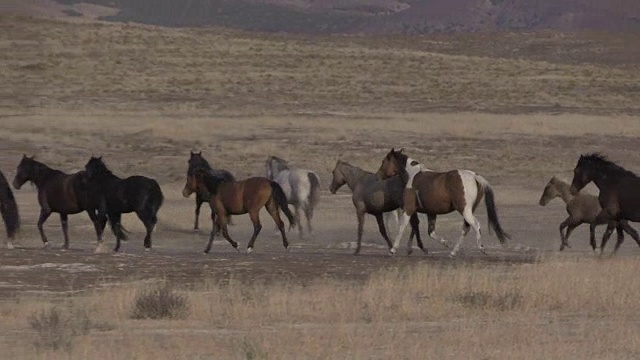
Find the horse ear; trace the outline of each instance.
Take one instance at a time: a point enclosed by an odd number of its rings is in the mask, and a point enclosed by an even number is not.
[[[405,148],[401,148],[398,152],[398,153],[402,153],[402,152],[404,149]]]
[[[102,155],[97,158],[98,160],[102,160],[103,155],[102,157]]]

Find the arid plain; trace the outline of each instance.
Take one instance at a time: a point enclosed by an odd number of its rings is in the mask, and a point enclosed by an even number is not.
[[[310,37],[276,34],[268,35],[218,29],[171,29],[130,24],[58,20],[1,15],[0,32],[0,168],[11,181],[23,153],[68,172],[81,170],[91,155],[101,155],[118,176],[141,174],[158,179],[165,195],[151,253],[142,252],[143,225],[133,215],[124,215],[124,226],[132,232],[121,254],[94,254],[95,238],[87,214],[70,216],[71,251],[63,251],[59,220],[54,214],[44,227],[54,246],[44,251],[35,226],[39,209],[34,186],[15,191],[23,224],[15,250],[0,248],[0,358],[189,359],[222,358],[238,359],[415,358],[623,359],[640,357],[640,288],[637,283],[640,249],[629,236],[616,257],[598,256],[590,252],[587,227],[579,227],[570,238],[571,248],[559,253],[559,223],[567,216],[560,198],[542,208],[537,202],[548,179],[555,175],[569,181],[580,153],[600,151],[633,172],[640,170],[640,70],[639,39],[626,35],[594,33],[506,33],[412,37]],[[400,147],[432,169],[471,169],[486,177],[494,187],[500,221],[513,238],[504,248],[487,232],[484,206],[478,210],[489,255],[480,254],[470,234],[457,258],[449,259],[446,247],[426,239],[430,253],[388,255],[373,218],[366,218],[363,254],[352,256],[357,224],[349,192],[328,193],[332,167],[339,158],[374,172],[390,147]],[[210,255],[201,254],[211,227],[206,205],[200,217],[201,230],[193,231],[194,201],[181,196],[190,149],[201,151],[213,166],[228,169],[240,178],[264,174],[264,161],[270,153],[290,160],[293,165],[314,169],[322,181],[322,196],[314,222],[316,232],[305,240],[290,232],[291,251],[284,251],[267,215],[253,254],[236,253],[222,238],[217,240]],[[185,300],[185,311],[176,318],[153,320],[132,318],[140,294],[163,283]],[[451,214],[438,217],[437,232],[452,241],[460,235],[461,216]],[[252,230],[247,217],[236,216],[230,234],[245,247]],[[37,325],[35,319],[51,319],[50,309],[58,310],[63,321]],[[113,234],[106,233],[107,245],[114,246]]]

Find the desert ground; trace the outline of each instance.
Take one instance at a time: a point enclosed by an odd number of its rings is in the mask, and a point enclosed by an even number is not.
[[[264,35],[219,29],[171,29],[131,24],[60,20],[4,15],[0,18],[0,168],[10,181],[23,154],[33,155],[50,166],[69,172],[81,170],[91,155],[100,155],[117,176],[144,175],[158,179],[165,196],[150,253],[142,250],[143,226],[133,214],[124,215],[123,224],[132,234],[120,253],[94,254],[95,235],[87,214],[69,216],[71,249],[63,252],[59,219],[54,213],[44,226],[53,246],[44,250],[35,225],[39,210],[33,185],[14,190],[23,223],[14,250],[0,248],[0,358],[191,359],[263,359],[515,358],[620,359],[640,357],[637,274],[640,248],[628,235],[617,256],[609,256],[613,240],[601,257],[588,247],[588,226],[579,227],[570,238],[571,247],[560,253],[559,223],[567,216],[560,198],[543,207],[537,203],[545,184],[554,175],[569,181],[581,153],[601,152],[631,171],[640,169],[638,150],[640,131],[640,96],[637,46],[624,47],[624,34],[547,33],[440,36],[407,38],[309,37],[277,34]],[[405,254],[406,234],[400,252],[391,258],[371,216],[366,219],[363,252],[353,257],[357,222],[347,187],[332,195],[328,190],[333,167],[338,158],[374,172],[389,148],[400,148],[434,170],[471,169],[488,179],[494,188],[500,221],[512,238],[504,247],[487,231],[484,205],[477,210],[488,255],[479,252],[470,233],[456,259],[447,257],[449,250],[426,237],[426,221],[421,226],[429,253]],[[200,216],[200,230],[193,230],[194,199],[181,197],[190,150],[201,151],[214,167],[229,169],[239,178],[264,174],[267,154],[289,159],[293,165],[314,170],[322,181],[322,195],[314,220],[315,233],[301,240],[295,230],[289,232],[290,250],[285,251],[266,212],[262,214],[263,229],[251,255],[239,253],[218,236],[209,255],[202,254],[212,224],[206,204]],[[134,308],[145,291],[161,286],[185,301],[184,311],[163,319],[136,319]],[[437,232],[451,241],[458,239],[462,222],[460,214],[438,216]],[[236,216],[229,232],[244,250],[253,229],[247,216]],[[106,244],[114,247],[114,236],[107,230]],[[592,184],[585,191],[598,193]]]

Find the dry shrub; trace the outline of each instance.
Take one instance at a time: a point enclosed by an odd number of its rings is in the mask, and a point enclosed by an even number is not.
[[[34,343],[39,349],[65,350],[69,351],[73,346],[73,342],[76,337],[88,334],[92,326],[91,320],[85,311],[65,312],[56,307],[32,313],[29,319],[29,325],[36,333],[36,339]]]
[[[184,318],[188,312],[188,304],[187,297],[171,288],[167,283],[158,286],[144,289],[137,294],[133,311],[131,317],[135,319],[165,319],[163,318],[173,319]]]

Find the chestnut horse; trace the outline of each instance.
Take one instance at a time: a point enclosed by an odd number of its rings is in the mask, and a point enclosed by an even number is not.
[[[484,247],[481,241],[480,224],[473,213],[484,195],[487,210],[489,226],[495,231],[501,243],[505,243],[509,236],[502,228],[499,222],[495,204],[493,191],[489,183],[484,178],[469,170],[454,170],[446,172],[438,172],[427,170],[417,161],[403,154],[402,149],[398,151],[392,150],[385,156],[378,171],[379,176],[386,178],[399,174],[405,183],[403,213],[400,227],[392,248],[389,252],[395,253],[401,238],[411,217],[418,211],[434,217],[434,228],[430,230],[435,230],[435,215],[446,214],[457,210],[464,218],[461,236],[451,252],[450,256],[455,256],[471,227],[475,230],[478,248],[484,253]],[[429,236],[433,236],[431,231]]]
[[[188,163],[187,177],[192,174],[195,169],[201,168],[206,170],[212,175],[220,178],[225,181],[235,181],[234,176],[229,171],[222,169],[215,169],[211,167],[209,163],[201,154],[202,152],[194,153],[196,152],[191,151]],[[210,194],[206,192],[195,192],[195,213],[194,230],[199,229],[199,222],[200,208],[204,202],[208,202],[210,198]]]
[[[69,249],[68,226],[68,215],[86,211],[94,225],[99,245],[101,243],[103,231],[106,224],[106,216],[97,210],[97,206],[92,194],[87,187],[85,171],[72,174],[67,174],[59,170],[53,169],[31,157],[24,155],[18,166],[13,182],[13,187],[18,190],[25,182],[30,181],[36,185],[38,193],[38,199],[41,209],[37,225],[44,247],[49,245],[48,239],[44,233],[43,224],[52,213],[59,213],[64,237],[64,249]]]
[[[595,220],[598,223],[608,223],[609,226],[603,235],[600,250],[601,255],[614,227],[618,224],[640,245],[640,238],[636,230],[631,227],[627,221],[640,222],[640,177],[609,160],[601,154],[593,153],[594,154],[581,155],[576,165],[570,190],[572,194],[576,194],[589,183],[593,181],[600,191],[598,198],[601,209]],[[625,238],[619,236],[614,249],[615,254]]]
[[[279,210],[283,211],[290,223],[290,228],[295,227],[295,219],[287,204],[287,199],[279,184],[264,177],[254,177],[239,181],[224,181],[202,169],[197,169],[187,178],[187,183],[183,190],[183,196],[187,197],[196,191],[207,192],[211,195],[209,202],[212,212],[212,220],[213,226],[208,243],[204,251],[205,254],[209,253],[216,233],[216,229],[220,229],[223,236],[234,248],[238,249],[238,244],[229,235],[227,225],[229,215],[240,215],[249,213],[250,218],[255,228],[247,247],[247,253],[251,253],[256,239],[262,227],[259,217],[260,210],[265,207],[273,219],[281,234],[284,247],[288,249],[288,243],[285,232],[284,222],[281,220]]]
[[[9,250],[14,248],[12,240],[19,229],[20,221],[17,205],[13,194],[7,180],[2,172],[0,170],[0,214],[4,220],[7,236],[6,246]]]

